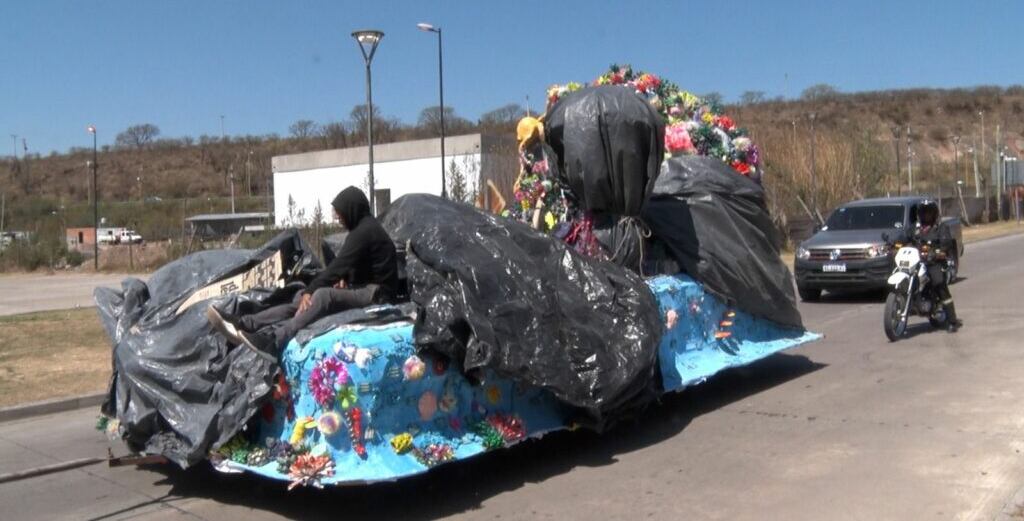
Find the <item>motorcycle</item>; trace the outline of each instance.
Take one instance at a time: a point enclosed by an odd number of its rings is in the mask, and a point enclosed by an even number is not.
[[[919,245],[896,243],[892,244],[895,251],[895,269],[888,279],[889,290],[886,300],[883,321],[884,331],[889,340],[894,342],[906,334],[909,316],[914,315],[927,317],[931,325],[936,328],[945,328],[947,320],[946,310],[940,299],[931,289],[926,261],[940,260],[945,259],[941,251],[932,247],[931,242]],[[883,234],[883,239],[889,244],[889,238]]]

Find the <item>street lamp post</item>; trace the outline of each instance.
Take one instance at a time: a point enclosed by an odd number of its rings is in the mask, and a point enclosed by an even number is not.
[[[420,23],[416,26],[421,30],[436,33],[438,38],[438,59],[439,81],[439,93],[440,133],[441,171],[441,178],[442,186],[441,197],[447,199],[445,167],[445,110],[443,92],[443,76],[442,43],[442,29],[426,23]]]
[[[88,132],[92,134],[94,143],[93,157],[91,165],[92,166],[93,194],[94,226],[94,268],[98,273],[98,245],[99,233],[98,226],[99,222],[98,213],[98,195],[97,172],[97,132],[94,124],[87,127]]]
[[[371,62],[380,41],[385,34],[379,30],[360,30],[352,33],[352,37],[356,39],[364,59],[366,71],[367,120],[369,175],[369,199],[371,211],[376,216],[373,148],[373,116]]]

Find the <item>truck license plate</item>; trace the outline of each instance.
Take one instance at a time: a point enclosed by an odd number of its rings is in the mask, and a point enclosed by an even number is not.
[[[822,272],[846,273],[846,263],[828,263],[822,265]]]

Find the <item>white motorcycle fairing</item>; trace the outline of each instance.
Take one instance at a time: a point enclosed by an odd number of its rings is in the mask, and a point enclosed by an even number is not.
[[[908,274],[902,271],[898,271],[891,274],[887,281],[888,284],[894,286],[898,286],[905,280],[909,278]]]

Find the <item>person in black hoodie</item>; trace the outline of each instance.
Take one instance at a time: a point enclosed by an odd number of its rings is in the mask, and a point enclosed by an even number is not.
[[[295,297],[292,303],[272,307],[259,313],[239,317],[220,311],[211,305],[206,313],[211,324],[229,339],[253,349],[264,356],[275,357],[298,331],[322,317],[351,309],[392,302],[397,292],[399,281],[396,249],[392,240],[377,220],[371,214],[367,197],[360,189],[350,186],[339,193],[332,202],[335,216],[349,232],[340,253]]]

